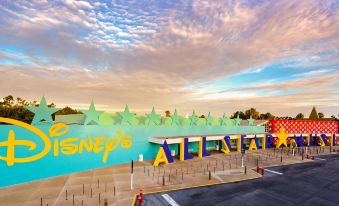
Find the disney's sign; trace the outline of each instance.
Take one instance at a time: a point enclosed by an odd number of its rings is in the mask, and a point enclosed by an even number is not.
[[[60,153],[64,155],[72,155],[78,153],[83,153],[84,151],[103,154],[101,162],[106,163],[109,153],[115,150],[119,145],[124,149],[130,148],[132,145],[131,135],[125,135],[119,130],[116,131],[116,135],[112,136],[101,136],[93,137],[87,134],[87,138],[77,137],[65,137],[69,130],[69,126],[63,123],[57,123],[51,126],[48,131],[48,134],[44,133],[43,131],[36,127],[20,121],[12,119],[0,117],[0,123],[4,123],[18,126],[32,133],[43,142],[43,148],[37,148],[37,145],[35,141],[22,139],[18,139],[14,130],[10,130],[7,137],[7,141],[0,142],[0,148],[5,147],[6,151],[5,156],[0,156],[0,159],[6,162],[8,166],[12,166],[16,163],[26,163],[35,161],[41,159],[52,151],[54,156],[57,157]],[[35,154],[27,157],[16,157],[16,147],[26,147],[30,152],[35,151],[39,151]],[[64,137],[59,140],[58,137]]]

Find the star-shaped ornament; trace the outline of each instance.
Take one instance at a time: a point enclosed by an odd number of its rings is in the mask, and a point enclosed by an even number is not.
[[[152,109],[152,112],[148,114],[146,114],[146,115],[148,119],[149,120],[148,125],[158,125],[160,122],[159,117],[160,119],[160,114],[156,114],[155,111],[154,106]]]
[[[171,125],[175,125],[179,126],[180,124],[180,118],[177,114],[177,110],[175,108],[175,111],[173,115],[171,117],[171,121],[172,119]]]
[[[121,124],[128,123],[130,125],[132,125],[132,119],[135,115],[135,114],[130,112],[127,104],[125,107],[125,108],[124,112],[119,112],[119,114],[121,118]]]
[[[54,122],[51,115],[61,109],[56,108],[52,108],[48,107],[45,97],[43,96],[40,101],[39,106],[35,107],[36,106],[26,106],[25,108],[29,110],[34,113],[34,117],[31,124],[34,125],[35,125],[41,121],[44,120],[48,122],[50,124],[54,124]]]
[[[220,122],[221,127],[222,126],[226,126],[227,124],[228,119],[226,115],[225,114],[224,112],[223,117],[219,118]]]
[[[198,117],[195,113],[194,109],[193,112],[191,116],[190,117],[189,116],[190,122],[191,127],[193,125],[197,125]]]
[[[88,110],[80,110],[85,116],[84,126],[85,125],[87,125],[94,122],[94,123],[99,124],[99,119],[100,115],[104,112],[102,111],[97,111],[95,108],[94,102],[92,100],[90,106]]]
[[[238,114],[236,119],[233,120],[235,120],[235,124],[236,126],[240,126],[241,122],[241,120],[243,119],[239,118],[239,114]]]
[[[247,119],[248,123],[249,126],[253,126],[254,120],[251,115],[249,119]]]
[[[209,111],[207,118],[206,119],[206,126],[210,126],[212,124],[213,120],[212,116],[211,116]]]
[[[281,127],[279,133],[275,134],[276,138],[277,136],[279,140],[276,146],[276,148],[280,148],[281,145],[285,145],[287,148],[287,142],[288,134],[286,134],[285,129],[284,127]]]

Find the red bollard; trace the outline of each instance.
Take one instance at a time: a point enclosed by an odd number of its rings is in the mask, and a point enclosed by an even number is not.
[[[142,206],[143,197],[143,193],[141,189],[138,197],[138,206]]]
[[[314,160],[314,156],[312,156],[311,159]]]

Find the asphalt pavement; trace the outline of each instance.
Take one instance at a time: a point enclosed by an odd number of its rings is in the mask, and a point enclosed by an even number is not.
[[[266,168],[263,178],[232,183],[173,191],[144,195],[143,205],[146,206],[166,206],[170,205],[175,206],[179,205],[183,206],[204,205],[202,206],[212,205],[259,206],[277,206],[282,205],[286,206],[293,205],[309,205],[320,206],[324,205],[328,206],[335,205],[339,205],[339,155],[318,156],[313,162],[298,164]]]

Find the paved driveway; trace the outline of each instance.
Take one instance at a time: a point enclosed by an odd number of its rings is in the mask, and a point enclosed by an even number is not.
[[[313,205],[317,206],[328,205],[339,205],[339,155],[319,156],[314,162],[284,166],[266,168],[270,171],[266,171],[263,178],[235,183],[180,190],[162,193],[153,194],[144,196],[144,205],[173,205],[191,206],[198,205],[228,205],[243,206],[251,205],[256,206],[301,205]]]

